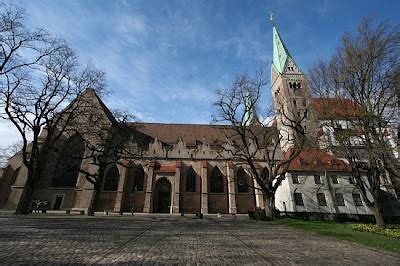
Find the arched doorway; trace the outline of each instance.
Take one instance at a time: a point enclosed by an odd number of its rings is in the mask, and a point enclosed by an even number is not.
[[[171,199],[171,183],[165,178],[161,178],[161,179],[157,181],[156,186],[155,184],[154,195],[153,212],[158,213],[170,213]]]

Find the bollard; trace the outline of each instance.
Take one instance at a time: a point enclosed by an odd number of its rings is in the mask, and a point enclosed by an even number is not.
[[[217,218],[221,218],[221,214],[219,213],[217,213]]]

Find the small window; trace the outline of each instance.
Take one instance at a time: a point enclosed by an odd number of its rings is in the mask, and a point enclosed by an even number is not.
[[[297,112],[297,117],[300,118],[301,118],[301,116],[300,112]]]
[[[294,193],[294,200],[296,205],[299,206],[304,206],[303,200],[302,198],[302,194],[300,193]]]
[[[319,174],[314,174],[314,178],[315,184],[321,184],[321,178]]]
[[[339,193],[336,193],[335,196],[337,206],[345,206],[345,204],[343,194]]]
[[[308,114],[306,110],[304,113],[304,117],[307,118]]]
[[[361,195],[357,193],[354,193],[352,194],[355,205],[356,206],[363,206],[362,199],[361,200]]]
[[[327,206],[326,197],[325,199],[325,194],[323,193],[317,193],[317,199],[319,206]]]
[[[292,183],[295,184],[299,184],[300,183],[299,180],[298,174],[291,174],[292,179]]]
[[[350,176],[349,179],[349,183],[351,184],[355,184],[356,183],[354,177]]]
[[[306,101],[307,100],[303,99],[303,106],[306,107]]]
[[[297,103],[296,100],[293,100],[293,103],[294,107],[297,107]]]
[[[335,176],[332,176],[330,177],[333,184],[339,184],[337,176],[333,175]]]

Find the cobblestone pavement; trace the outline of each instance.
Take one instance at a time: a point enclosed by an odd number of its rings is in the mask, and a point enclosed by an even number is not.
[[[250,221],[246,218],[208,218],[202,220],[184,217],[146,217],[142,216],[98,217],[35,215],[20,217],[2,215],[0,219],[0,263],[142,263],[191,264],[195,263],[208,264],[337,264],[378,264],[389,265],[400,264],[400,257],[395,255],[360,246],[346,241],[340,241],[277,225],[261,222]]]

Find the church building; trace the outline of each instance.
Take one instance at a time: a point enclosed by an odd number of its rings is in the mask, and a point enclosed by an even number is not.
[[[220,155],[221,144],[226,143],[226,132],[230,125],[151,123],[135,123],[131,125],[148,140],[147,147],[134,162],[134,168],[130,162],[108,165],[105,171],[103,181],[96,206],[97,211],[152,213],[165,213],[240,214],[256,208],[264,208],[264,199],[256,181],[252,179],[248,169],[232,158]],[[362,215],[371,215],[371,211],[367,208],[355,186],[351,173],[351,167],[346,161],[324,150],[324,141],[331,137],[320,123],[335,112],[327,112],[326,105],[331,110],[339,111],[342,107],[338,101],[312,98],[306,77],[289,52],[275,26],[273,26],[273,62],[271,68],[271,94],[277,114],[294,118],[304,117],[304,128],[308,135],[305,149],[291,162],[285,179],[276,192],[276,208],[282,213],[308,213]],[[54,158],[50,158],[45,167],[44,175],[35,185],[33,199],[48,201],[47,209],[71,211],[87,211],[93,192],[93,185],[87,181],[83,173],[66,169]],[[0,208],[15,209],[18,203],[26,181],[27,171],[22,162],[21,155],[18,153],[9,159],[9,163],[3,174],[3,180],[0,187]],[[285,117],[277,117],[276,123],[265,129],[274,132],[279,132],[284,138],[281,144],[281,151],[283,155],[293,147],[292,141],[296,136],[292,129],[284,125]],[[69,136],[64,151],[73,154],[86,154],[85,145],[79,135]],[[112,119],[110,112],[99,97],[94,92],[89,90],[86,95],[93,99],[92,103],[101,107],[107,118]],[[257,161],[258,171],[262,173],[266,165],[261,157]],[[78,160],[73,162],[82,168],[91,167],[83,160]],[[392,215],[400,215],[399,208],[392,208]],[[390,180],[386,180],[389,188]]]

